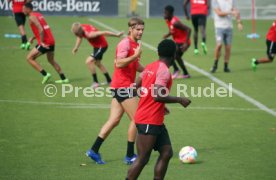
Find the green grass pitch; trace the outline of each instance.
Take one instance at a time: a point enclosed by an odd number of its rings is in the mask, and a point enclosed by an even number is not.
[[[91,145],[98,133],[100,128],[108,118],[110,98],[84,97],[80,92],[77,98],[72,93],[62,98],[60,92],[54,97],[50,98],[44,95],[41,75],[32,69],[26,61],[27,52],[19,49],[19,39],[10,39],[4,38],[4,33],[19,33],[12,17],[0,17],[1,26],[0,31],[0,83],[0,179],[16,179],[21,180],[44,179],[124,179],[128,168],[123,162],[126,146],[127,129],[129,121],[127,117],[123,117],[120,124],[112,133],[102,146],[101,152],[107,164],[102,166],[97,165],[85,156],[85,152]],[[233,97],[219,98],[191,98],[192,103],[189,108],[183,109],[178,105],[168,105],[172,112],[165,120],[171,137],[174,153],[167,172],[166,179],[173,180],[187,179],[192,180],[219,180],[223,179],[236,180],[244,180],[275,179],[276,175],[276,117],[262,110],[233,93]],[[250,70],[250,58],[265,56],[265,34],[273,21],[257,21],[257,32],[261,35],[261,39],[251,40],[246,38],[246,34],[251,33],[251,21],[244,21],[244,32],[239,32],[234,28],[233,49],[230,64],[232,72],[227,74],[223,72],[223,63],[221,58],[218,71],[214,76],[227,83],[232,83],[234,88],[239,90],[275,111],[276,107],[276,80],[274,82],[276,63],[260,65],[255,73]],[[76,40],[70,31],[71,24],[76,21],[83,23],[91,23],[88,17],[46,17],[56,39],[56,58],[74,87],[88,87],[91,82],[91,77],[84,62],[87,56],[91,53],[92,49],[84,40],[79,51],[74,57],[71,52]],[[207,29],[207,43],[209,50],[208,55],[193,56],[193,45],[183,57],[186,61],[208,72],[213,62],[213,52],[215,43],[213,21],[209,19]],[[143,41],[155,47],[161,39],[162,35],[168,31],[164,20],[160,18],[145,19],[146,24]],[[212,80],[189,68],[192,78],[187,80],[175,80],[171,94],[176,94],[176,84],[180,83],[195,87],[211,86]],[[178,159],[178,151],[185,145],[194,146],[198,152],[197,164],[192,165],[185,165],[180,163]],[[108,38],[109,48],[102,61],[112,74],[113,71],[113,59],[118,38]],[[127,18],[107,18],[93,17],[97,20],[115,29],[127,31]],[[153,168],[158,154],[153,152],[149,163],[144,169],[140,177],[141,180],[153,179]],[[144,46],[141,63],[145,65],[156,59],[158,54]],[[44,56],[38,60],[46,70],[53,75],[50,84],[59,78]],[[104,81],[103,75],[98,72],[99,80]],[[30,29],[27,25],[27,31],[30,38]],[[190,22],[184,22],[191,27]],[[80,166],[83,162],[87,166]],[[61,86],[57,85],[59,91]],[[97,25],[101,29],[105,29]]]

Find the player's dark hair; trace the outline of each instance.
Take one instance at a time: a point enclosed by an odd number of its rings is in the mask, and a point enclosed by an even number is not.
[[[174,7],[170,5],[168,5],[164,8],[165,10],[165,11],[169,12],[171,14],[175,13],[174,12]]]
[[[29,3],[24,4],[24,6],[32,10],[33,10],[33,6],[31,2],[27,2]]]
[[[128,27],[132,27],[138,25],[144,25],[144,21],[141,19],[137,17],[135,17],[131,18],[128,22]]]
[[[169,39],[164,39],[166,40],[162,40],[159,44],[157,49],[158,51],[158,55],[161,57],[165,57],[170,58],[175,56],[176,49],[176,45],[175,42]]]

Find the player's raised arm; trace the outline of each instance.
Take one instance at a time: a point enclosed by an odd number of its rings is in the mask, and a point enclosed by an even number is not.
[[[86,33],[87,38],[95,38],[103,35],[104,36],[110,36],[117,37],[121,37],[124,33],[123,31],[118,33],[116,33],[109,31],[98,31],[94,32],[91,32],[87,34]]]
[[[121,68],[125,67],[133,61],[140,57],[141,53],[142,53],[141,46],[140,44],[138,47],[134,49],[134,54],[131,56],[123,58],[117,57],[115,61],[116,65],[116,67]],[[123,51],[123,48],[121,50],[123,54],[124,49]],[[126,51],[127,53],[128,51],[125,47]]]

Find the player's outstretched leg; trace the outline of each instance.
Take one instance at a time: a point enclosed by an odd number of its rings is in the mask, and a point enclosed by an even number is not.
[[[98,79],[97,78],[96,69],[95,65],[96,61],[94,58],[94,57],[89,56],[86,60],[86,64],[88,68],[91,73],[93,78],[93,82],[91,86],[93,88],[97,88],[99,85]]]
[[[123,116],[124,110],[120,103],[114,98],[113,98],[111,102],[111,106],[109,118],[108,120],[102,127],[99,134],[91,148],[86,153],[87,156],[89,157],[98,164],[105,164],[105,163],[102,159],[101,154],[100,156],[99,150],[101,146],[104,141],[115,127],[119,124],[120,121],[122,116]]]
[[[257,60],[254,58],[252,58],[251,61],[251,66],[253,71],[255,72],[257,68]]]
[[[101,62],[102,61],[98,61],[98,59],[95,63],[96,65],[101,71],[104,75],[106,79],[106,83],[103,84],[110,84],[111,82],[111,78],[106,68]]]
[[[69,83],[69,80],[67,79],[62,71],[61,67],[59,65],[55,60],[54,57],[54,52],[47,52],[47,57],[48,61],[54,68],[59,75],[61,79],[62,80],[58,80],[54,82],[56,83]]]
[[[164,179],[167,169],[169,162],[173,155],[173,153],[171,145],[165,145],[161,147],[160,150],[158,150],[160,154],[156,163],[154,171],[154,179]]]
[[[137,101],[136,97],[132,97],[134,98],[127,99],[125,100],[121,103],[124,110],[127,114],[130,120],[131,120],[128,130],[128,135],[127,150],[126,155],[124,161],[127,165],[129,165],[133,163],[136,160],[137,156],[134,152],[134,145],[136,137],[137,131],[135,124],[134,116],[137,109],[138,103],[138,99]]]
[[[33,48],[29,53],[27,56],[27,60],[30,65],[36,70],[41,73],[43,77],[42,84],[44,84],[51,78],[51,74],[46,72],[40,65],[40,64],[36,62],[36,59],[41,55],[43,54],[40,52],[35,48]]]
[[[152,150],[156,141],[157,136],[155,136],[147,134],[148,135],[142,134],[138,134],[137,137],[137,146],[138,156],[137,158],[131,166],[128,171],[127,178],[125,179],[130,180],[136,180],[140,174],[145,165],[148,163]]]
[[[186,78],[190,78],[192,76],[190,76],[186,67],[184,64],[184,62],[181,57],[177,56],[176,55],[176,59],[183,72],[183,75],[180,76],[180,78],[184,78],[185,79]]]
[[[175,61],[174,60],[172,65],[173,67],[173,72],[174,70],[172,77],[172,79],[176,79],[179,75],[179,71],[180,72],[178,67],[177,66]]]
[[[217,44],[215,50],[215,58],[214,63],[210,71],[211,73],[215,73],[217,69],[218,65],[218,63],[221,53],[222,44]]]

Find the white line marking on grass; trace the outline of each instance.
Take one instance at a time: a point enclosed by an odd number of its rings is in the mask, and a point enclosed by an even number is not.
[[[70,103],[62,102],[50,102],[40,101],[36,101],[20,100],[8,100],[0,99],[0,102],[5,103],[10,103],[23,104],[27,104],[44,105],[59,105],[76,106],[105,106],[108,104],[98,104],[82,103],[72,103],[68,102]]]
[[[276,116],[276,112],[253,98],[247,95],[238,89],[232,88],[233,93],[250,103],[262,110],[274,116]],[[190,63],[186,62],[185,62],[188,67],[205,76],[212,80],[214,82],[223,87],[224,87],[229,90],[229,88],[227,84],[223,81],[217,78],[211,74],[204,70]],[[94,19],[90,18],[89,21],[90,21],[101,26],[106,29],[116,32],[120,32],[119,31],[105,24]],[[142,41],[142,45],[154,51],[156,51],[156,48],[153,46],[147,43]]]
[[[6,103],[21,104],[40,105],[44,106],[51,105],[57,105],[54,107],[58,106],[59,108],[78,109],[106,109],[110,108],[110,104],[102,104],[86,103],[82,103],[62,102],[54,102],[46,101],[48,102],[42,101],[38,101],[12,100],[8,100],[0,99],[0,103]],[[189,107],[190,110],[212,110],[231,111],[262,111],[258,108],[245,108],[225,107],[203,107],[197,106],[199,107]],[[168,106],[170,110],[171,109],[183,109],[183,107],[175,106]]]

